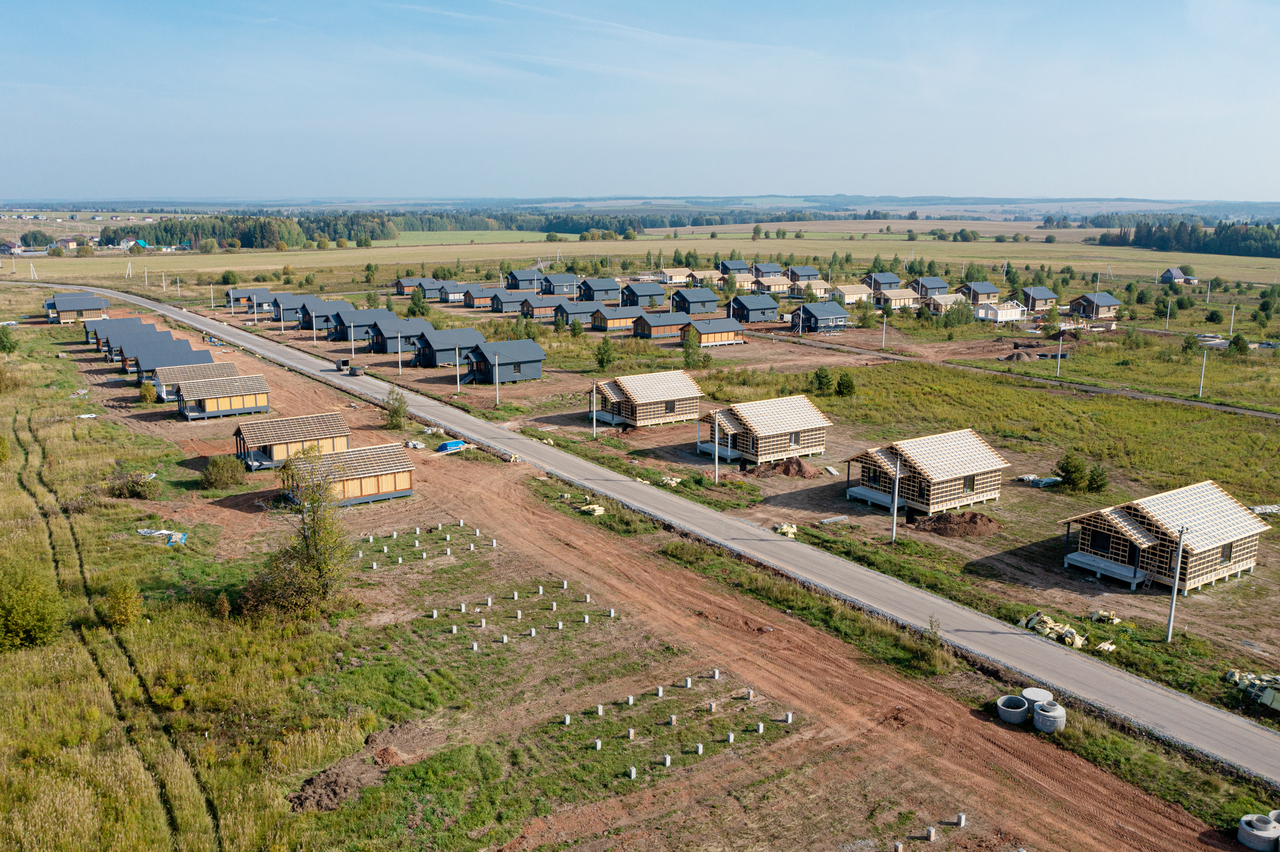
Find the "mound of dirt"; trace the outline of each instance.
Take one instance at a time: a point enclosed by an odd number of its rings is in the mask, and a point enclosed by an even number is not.
[[[385,746],[374,751],[374,762],[381,766],[402,766],[409,762],[407,759],[399,750],[392,746]]]
[[[997,532],[1002,528],[1000,524],[988,516],[972,511],[955,513],[945,513],[929,517],[922,517],[915,522],[914,527],[918,530],[925,531],[945,537],[977,537],[986,536]]]
[[[1025,362],[1039,360],[1036,356],[1026,351],[1018,350],[1000,358],[997,360],[1008,362]]]
[[[345,759],[306,780],[298,792],[290,794],[287,798],[295,812],[314,811],[333,811],[346,802],[357,799],[362,789],[380,781],[384,770],[364,762],[363,755],[357,755],[355,759]]]
[[[760,465],[747,471],[747,475],[763,478],[776,476],[799,477],[805,479],[812,479],[824,475],[821,470],[798,458],[793,458],[782,461]]]

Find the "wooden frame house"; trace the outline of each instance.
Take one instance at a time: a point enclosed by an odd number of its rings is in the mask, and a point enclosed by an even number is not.
[[[685,267],[676,267],[672,268],[663,268],[659,269],[656,276],[659,284],[669,285],[683,284],[688,281],[691,270]]]
[[[477,330],[470,328],[451,328],[447,329],[435,329],[423,333],[415,338],[417,352],[410,366],[433,368],[459,365],[474,347],[485,342],[484,336]]]
[[[394,283],[396,294],[401,296],[412,295],[413,290],[417,289],[421,284],[432,280],[432,279],[421,277],[403,277],[397,279]]]
[[[692,335],[699,348],[747,343],[744,327],[735,319],[728,317],[715,317],[704,319],[692,319],[683,331],[683,335]]]
[[[234,377],[238,375],[238,370],[235,364],[230,362],[210,362],[206,363],[159,367],[154,372],[152,378],[157,394],[157,400],[166,402],[176,397],[174,391],[180,382],[206,379]]]
[[[410,496],[413,492],[414,464],[401,444],[384,445],[345,450],[322,455],[306,464],[299,464],[298,476],[322,476],[332,481],[334,498],[340,507]]]
[[[791,330],[803,333],[828,332],[840,331],[847,327],[849,315],[839,303],[829,301],[800,304],[790,315]]]
[[[686,284],[691,287],[697,287],[709,289],[719,289],[723,287],[724,281],[724,275],[717,270],[692,270],[689,275]]]
[[[718,271],[722,276],[733,275],[739,279],[751,277],[751,269],[750,264],[743,260],[722,260],[718,267]]]
[[[697,452],[718,453],[722,458],[760,464],[804,456],[819,455],[825,452],[826,431],[832,424],[804,394],[737,404],[704,414],[699,420],[695,446]],[[702,424],[708,424],[710,442],[704,444],[701,435]]]
[[[1106,292],[1101,292],[1093,294],[1083,294],[1070,302],[1070,312],[1075,315],[1095,320],[1116,318],[1118,311],[1122,304],[1117,298]]]
[[[593,330],[604,331],[625,331],[629,333],[633,332],[635,320],[646,313],[642,307],[598,307],[593,314],[591,326]]]
[[[942,293],[924,298],[923,304],[933,315],[938,316],[945,314],[949,309],[957,305],[962,305],[969,309],[973,308],[964,294],[956,293]]]
[[[1142,581],[1145,589],[1154,581],[1172,588],[1177,566],[1177,587],[1182,593],[1254,570],[1260,535],[1271,527],[1210,479],[1200,483],[1066,519],[1064,567],[1072,566],[1129,582],[1131,591]],[[1072,549],[1072,524],[1080,526]]]
[[[577,296],[579,300],[600,302],[613,301],[619,301],[622,289],[615,278],[589,278],[584,280],[579,284]]]
[[[491,300],[500,288],[492,287],[484,287],[475,284],[469,285],[464,297],[464,305],[470,309],[487,309],[491,308]]]
[[[964,296],[974,306],[990,303],[994,304],[1000,301],[1000,290],[994,285],[987,281],[965,282],[957,289],[957,293]]]
[[[803,284],[806,282],[816,282],[821,280],[821,276],[819,270],[810,265],[789,266],[785,273],[786,277],[793,283]]]
[[[1021,291],[1024,305],[1030,313],[1039,313],[1057,305],[1057,294],[1052,290],[1043,286],[1023,287]]]
[[[263,375],[251,375],[195,380],[184,380],[177,385],[176,392],[179,414],[184,416],[188,421],[216,417],[265,412],[269,410],[269,388]]]
[[[896,442],[884,447],[868,449],[846,459],[846,498],[888,507],[892,506],[895,476],[898,483],[898,504],[930,515],[951,509],[999,499],[1003,470],[1010,464],[972,429],[965,429]],[[851,468],[855,463],[861,468],[857,486],[852,484]]]
[[[820,300],[827,300],[830,288],[825,279],[817,278],[815,279],[805,279],[801,281],[791,283],[788,288],[788,296],[793,299],[804,300],[810,291]]]
[[[460,283],[456,281],[441,281],[439,289],[438,299],[441,303],[452,304],[464,304],[466,294],[472,285],[468,284]]]
[[[510,270],[505,277],[505,288],[509,290],[536,290],[543,276],[542,272],[537,269]]]
[[[674,291],[671,297],[671,306],[674,311],[690,315],[703,314],[712,314],[718,312],[718,297],[713,291],[703,288],[687,288]]]
[[[882,309],[900,310],[904,308],[916,309],[919,305],[920,299],[918,294],[908,289],[882,289],[875,292],[873,299],[875,306]]]
[[[781,297],[786,297],[789,293],[791,285],[788,279],[781,275],[753,279],[750,285],[750,290],[759,295],[777,294]]]
[[[1176,284],[1184,286],[1196,286],[1198,283],[1198,278],[1186,274],[1179,268],[1168,268],[1160,276],[1159,283],[1164,284]]]
[[[620,296],[620,305],[626,307],[659,307],[666,303],[666,290],[659,284],[655,282],[633,282],[622,288]]]
[[[931,296],[947,294],[950,286],[944,279],[934,276],[912,278],[905,289],[913,290],[923,300]]]
[[[301,324],[304,305],[311,305],[315,309],[319,310],[323,304],[323,300],[316,296],[297,294],[278,294],[272,299],[273,322],[291,322]]]
[[[704,395],[699,386],[682,370],[621,377],[595,383],[595,417],[605,422],[639,427],[660,425],[697,419],[699,415],[699,399]]]
[[[322,454],[347,451],[350,431],[341,413],[332,412],[287,418],[254,420],[240,425],[235,431],[236,455],[250,471],[279,467],[292,455],[309,446],[317,446]]]
[[[765,262],[763,263],[752,263],[750,267],[750,273],[754,279],[765,279],[777,277],[785,278],[782,267],[778,264],[773,262]]]
[[[981,321],[988,321],[997,323],[1023,321],[1026,317],[1026,308],[1019,302],[1010,300],[998,303],[990,302],[981,303],[975,306],[974,311],[975,319]]]
[[[687,314],[677,312],[665,313],[644,313],[635,320],[633,326],[633,335],[645,339],[655,339],[676,337],[680,336],[684,327],[692,320]]]

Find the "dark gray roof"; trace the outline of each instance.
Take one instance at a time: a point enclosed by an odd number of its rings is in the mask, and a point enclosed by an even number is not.
[[[1052,290],[1042,286],[1036,286],[1032,287],[1026,287],[1022,289],[1023,296],[1039,300],[1052,299],[1057,299],[1057,294]]]
[[[587,278],[581,282],[583,286],[589,286],[594,289],[598,290],[603,289],[608,289],[619,290],[620,286],[615,278]]]
[[[783,270],[779,264],[771,262],[767,262],[763,263],[758,263],[754,265],[758,273],[779,273]]]
[[[384,338],[393,338],[398,334],[403,338],[412,338],[430,331],[434,330],[434,326],[429,322],[419,317],[403,319],[399,318],[391,319],[378,319],[373,325]]]
[[[208,350],[193,350],[187,340],[172,341],[172,345],[145,349],[137,353],[136,357],[139,369],[143,371],[151,371],[160,367],[187,365],[213,362],[212,352]]]
[[[102,297],[89,293],[69,293],[65,294],[57,294],[47,301],[45,305],[51,305],[56,311],[71,311],[104,309],[109,307],[109,301]]]
[[[801,275],[814,276],[818,276],[819,272],[816,268],[810,265],[791,266],[789,269]]]
[[[934,276],[927,276],[916,279],[917,284],[931,291],[938,289],[946,290],[949,285],[944,279]]]
[[[981,294],[999,294],[999,289],[988,281],[977,281],[973,282],[968,282],[960,288],[967,288],[973,292]]]
[[[624,319],[629,318],[633,319],[646,314],[645,308],[638,306],[615,307],[605,306],[601,306],[596,309],[607,318],[618,319]]]
[[[258,300],[263,296],[269,296],[270,292],[268,288],[230,288],[224,292],[233,299],[244,298],[251,298]]]
[[[1094,294],[1085,294],[1079,298],[1101,307],[1118,306],[1122,304],[1117,298],[1106,292],[1101,292]]]
[[[512,270],[508,275],[513,276],[518,280],[523,281],[533,281],[538,280],[543,276],[539,269],[523,269],[521,270]]]
[[[424,294],[430,293],[434,293],[438,294],[440,290],[444,285],[457,283],[453,281],[439,280],[430,278],[415,279],[416,283],[415,286],[423,290]]]
[[[491,301],[497,301],[503,303],[511,303],[522,304],[525,299],[529,298],[526,291],[495,290],[491,297]]]
[[[750,264],[742,260],[725,260],[720,263],[720,268],[723,272],[736,274],[739,273],[748,273],[750,269]]]
[[[896,274],[888,272],[880,272],[876,273],[871,273],[868,277],[874,282],[881,285],[890,284],[900,284],[901,280]]]
[[[655,282],[637,282],[626,285],[623,290],[628,291],[637,296],[643,297],[658,296],[665,296],[666,292],[662,286]]]
[[[541,346],[532,340],[520,339],[521,340],[499,341],[478,344],[467,357],[470,361],[480,360],[481,357],[490,364],[499,363],[505,364],[518,362],[523,363],[545,360],[545,353]]]
[[[153,326],[144,326],[140,329],[135,329],[112,333],[107,336],[106,340],[111,349],[121,349],[124,354],[131,356],[139,347],[147,345],[147,342],[171,341],[174,339],[171,332],[167,330],[158,330]]]
[[[314,304],[318,308],[325,303],[320,297],[306,294],[277,294],[273,300],[273,304],[284,309],[300,309],[305,305]]]
[[[469,348],[485,342],[483,335],[477,330],[470,328],[451,328],[449,329],[434,329],[423,333],[420,339],[427,348],[441,351],[457,347],[462,348]]]
[[[704,303],[709,302],[714,303],[718,301],[717,295],[709,289],[701,288],[688,288],[673,292],[673,299],[677,294],[683,299],[691,303]]]
[[[688,314],[681,312],[647,312],[640,317],[647,321],[651,327],[687,324],[693,320]]]
[[[95,332],[101,337],[106,335],[111,328],[122,329],[135,328],[141,325],[142,321],[141,317],[132,316],[123,318],[105,319],[94,319],[86,320],[83,325],[88,332]]]
[[[478,283],[471,283],[465,286],[465,292],[474,296],[482,296],[487,297],[497,295],[500,290],[505,289],[498,286],[485,286]]]
[[[542,280],[546,283],[550,284],[559,285],[572,284],[577,285],[578,279],[576,275],[565,273],[554,273],[545,275]]]
[[[739,306],[748,310],[766,310],[778,308],[778,304],[774,299],[767,295],[761,294],[742,294],[734,297],[733,302]]]
[[[542,307],[549,307],[554,309],[561,304],[568,304],[569,300],[563,296],[548,296],[526,295],[521,301],[522,305],[528,303],[535,308]]]
[[[412,288],[423,284],[432,283],[434,279],[426,277],[402,277],[397,279],[396,283],[400,284],[408,288]]]
[[[803,312],[815,317],[821,318],[836,317],[848,317],[848,313],[839,303],[831,301],[821,301],[817,302],[803,304],[791,313]]]
[[[381,319],[395,319],[396,315],[384,308],[377,309],[342,309],[337,312],[338,319],[345,325],[371,325]]]
[[[465,293],[470,289],[471,285],[461,283],[454,281],[440,281],[439,286],[440,293]]]
[[[582,301],[574,302],[566,301],[561,304],[566,312],[572,315],[585,315],[590,316],[597,310],[605,307],[604,303],[597,301]]]
[[[720,333],[732,331],[744,331],[743,327],[736,319],[725,317],[702,320],[693,320],[690,324],[700,333]]]
[[[302,309],[310,315],[316,316],[320,315],[331,316],[335,315],[340,311],[349,311],[354,310],[351,304],[343,300],[319,301],[308,300],[302,304]]]

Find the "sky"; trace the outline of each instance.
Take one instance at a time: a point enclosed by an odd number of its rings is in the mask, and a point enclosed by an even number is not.
[[[181,199],[287,200],[843,194],[1280,200],[1280,171],[1273,156],[1280,134],[1280,2],[1170,2],[975,2],[920,0],[893,2],[570,2],[494,0],[341,3],[327,2],[114,3],[58,2],[56,15],[30,2],[7,11],[0,79],[0,113],[9,125],[0,137],[0,200]]]

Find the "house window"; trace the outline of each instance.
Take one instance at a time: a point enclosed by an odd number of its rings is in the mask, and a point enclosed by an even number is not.
[[[521,364],[517,362],[512,364],[512,370],[513,374],[521,374],[522,370],[521,369]]]
[[[867,484],[874,487],[878,487],[881,482],[881,472],[878,468],[870,467],[864,467],[864,477]]]
[[[676,411],[676,400],[667,400],[664,404],[666,414],[674,414]]]
[[[1233,553],[1233,543],[1228,543],[1222,547],[1221,551],[1220,562],[1223,564],[1228,564],[1232,561]]]
[[[976,476],[970,475],[963,478],[963,493],[970,494],[975,491],[976,480]]]
[[[1112,538],[1110,534],[1096,530],[1091,530],[1089,546],[1090,549],[1105,556],[1110,554],[1112,542]]]
[[[790,447],[794,448],[800,446],[800,442],[801,432],[794,432],[790,434],[789,439],[789,443]]]

